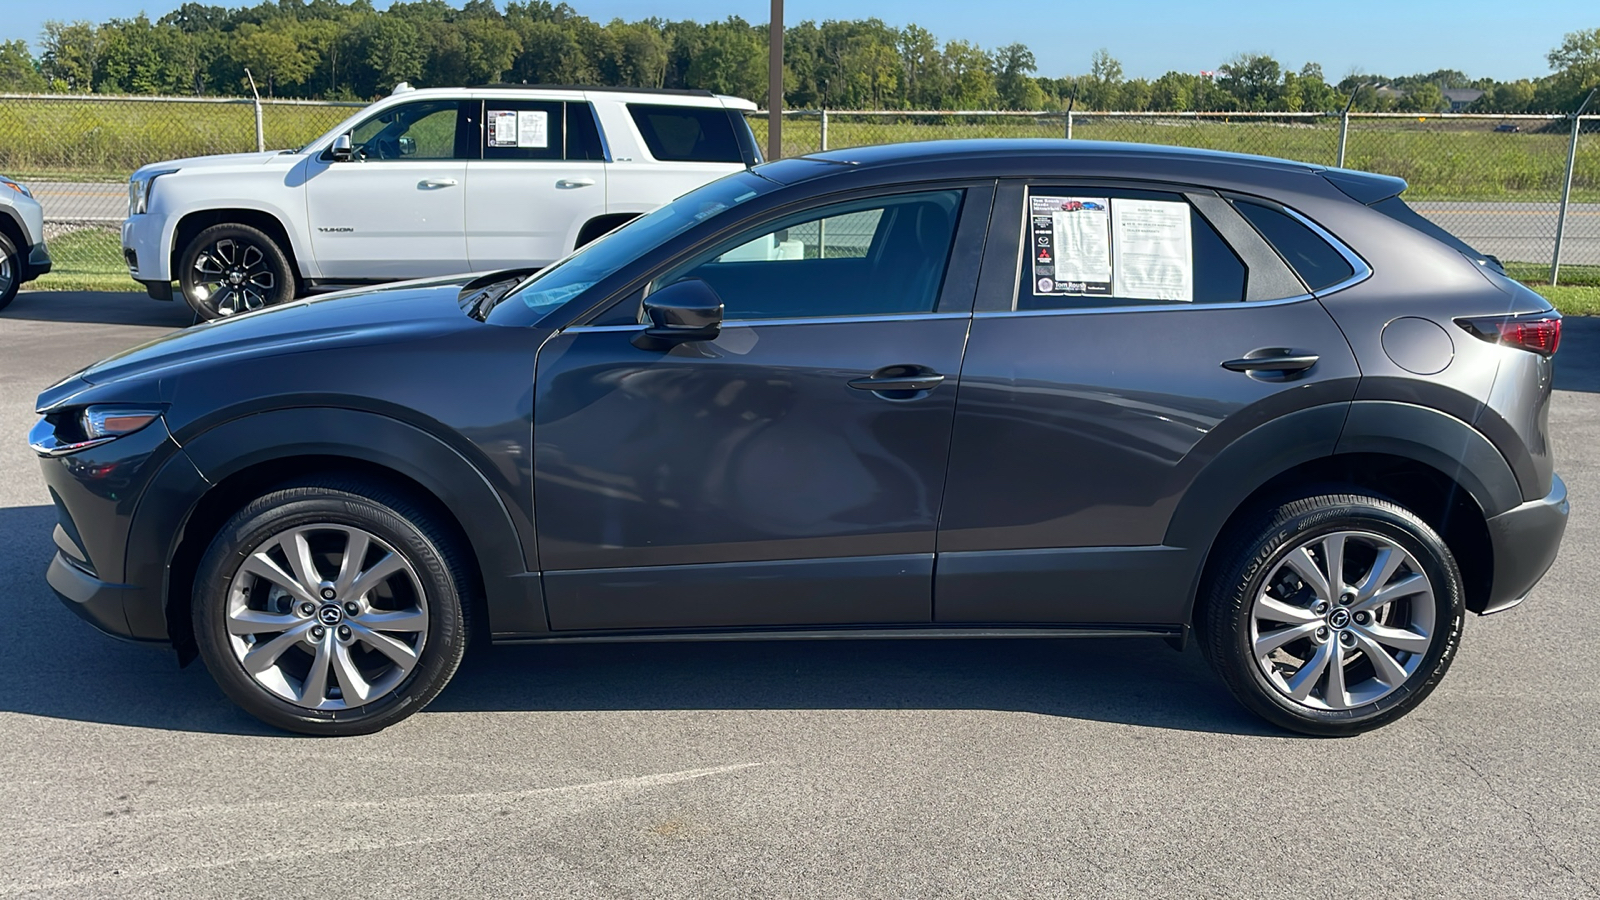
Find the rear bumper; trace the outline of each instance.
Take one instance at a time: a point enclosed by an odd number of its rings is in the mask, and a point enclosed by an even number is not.
[[[1487,520],[1493,553],[1494,581],[1485,607],[1477,611],[1485,615],[1511,608],[1522,601],[1548,570],[1556,558],[1569,514],[1569,505],[1565,484],[1559,476],[1554,476],[1551,491],[1546,497],[1525,503]]]

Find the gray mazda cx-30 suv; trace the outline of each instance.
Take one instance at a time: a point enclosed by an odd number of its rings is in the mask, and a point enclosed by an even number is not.
[[[93,365],[43,392],[32,440],[61,516],[48,581],[73,609],[104,630],[200,657],[230,697],[269,724],[319,735],[373,732],[427,705],[454,673],[470,635],[506,642],[811,637],[1144,635],[1198,641],[1226,686],[1249,708],[1283,727],[1323,736],[1357,733],[1403,716],[1439,683],[1457,650],[1466,612],[1493,613],[1521,602],[1555,559],[1569,505],[1551,461],[1546,422],[1560,316],[1486,258],[1409,210],[1398,179],[1268,159],[1137,145],[1034,141],[933,143],[839,151],[761,165],[700,188],[541,272],[406,284],[307,301],[190,329]]]

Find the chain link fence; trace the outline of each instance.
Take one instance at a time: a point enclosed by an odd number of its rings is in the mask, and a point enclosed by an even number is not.
[[[1486,253],[1497,255],[1517,278],[1549,282],[1560,234],[1561,282],[1600,285],[1600,116],[1443,114],[1014,112],[784,111],[783,155],[903,141],[993,137],[1129,141],[1257,154],[1396,175],[1410,182],[1406,197],[1415,209]],[[125,279],[117,231],[126,211],[126,176],[143,164],[188,156],[298,147],[333,128],[364,104],[234,99],[0,95],[0,172],[28,183],[44,206],[56,271],[41,284],[118,286]],[[749,116],[761,147],[766,147],[767,112]],[[1564,222],[1561,200],[1571,183]]]

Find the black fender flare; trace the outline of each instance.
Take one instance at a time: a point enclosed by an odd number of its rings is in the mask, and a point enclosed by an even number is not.
[[[465,457],[437,437],[413,425],[376,413],[342,408],[316,407],[272,410],[234,419],[187,439],[182,450],[199,476],[212,485],[257,464],[300,456],[343,457],[388,468],[420,484],[455,517],[477,557],[484,585],[491,630],[498,633],[546,632],[548,628],[538,573],[530,572],[512,518],[494,487]],[[174,504],[157,504],[165,521],[139,521],[136,527],[169,537],[160,559],[171,560],[182,527],[201,500],[196,494],[190,504],[180,509]]]
[[[1521,505],[1521,492],[1509,462],[1487,437],[1459,418],[1430,408],[1399,401],[1355,401],[1306,408],[1263,424],[1230,444],[1196,477],[1175,510],[1163,543],[1196,551],[1195,590],[1214,543],[1229,518],[1263,485],[1294,467],[1324,457],[1354,453],[1379,453],[1423,463],[1452,479],[1472,498],[1486,519]]]
[[[1484,434],[1459,418],[1436,409],[1398,401],[1360,400],[1353,402],[1335,453],[1380,453],[1406,458],[1428,465],[1453,480],[1471,496],[1487,519],[1523,503],[1522,491],[1509,461]]]

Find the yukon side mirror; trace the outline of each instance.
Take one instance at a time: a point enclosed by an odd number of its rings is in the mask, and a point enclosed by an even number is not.
[[[330,157],[337,162],[349,161],[354,158],[352,141],[350,136],[347,132],[336,137],[330,148]]]
[[[686,279],[656,290],[644,299],[643,307],[648,318],[647,327],[631,341],[635,346],[647,350],[665,350],[679,343],[715,340],[719,336],[723,315],[723,302],[711,286],[701,279]]]

